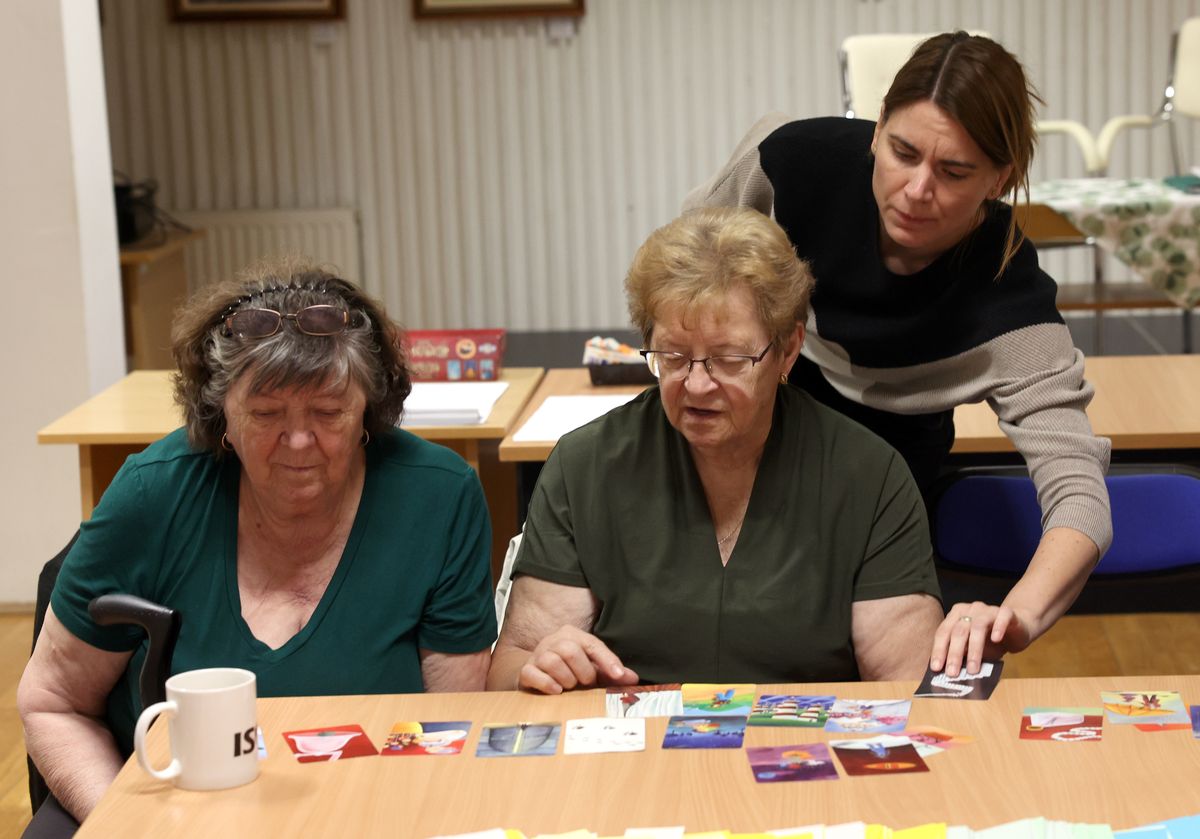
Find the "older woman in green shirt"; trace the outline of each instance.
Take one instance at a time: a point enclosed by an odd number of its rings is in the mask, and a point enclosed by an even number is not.
[[[17,696],[29,751],[58,800],[78,819],[87,816],[128,756],[138,712],[137,674],[147,646],[139,631],[94,625],[86,609],[93,596],[113,592],[131,593],[179,610],[183,618],[172,671],[232,665],[254,671],[260,696],[482,690],[495,630],[489,559],[490,530],[481,488],[473,470],[455,454],[394,427],[412,385],[395,326],[379,304],[348,282],[312,265],[286,262],[265,266],[201,292],[175,321],[176,397],[184,409],[186,426],[126,461],[67,557]]]
[[[778,682],[918,678],[942,614],[921,495],[901,457],[883,441],[785,382],[801,348],[812,277],[777,224],[753,210],[714,208],[688,214],[656,231],[639,250],[625,283],[632,317],[645,337],[644,355],[660,386],[562,439],[546,463],[532,500],[503,628],[493,656],[487,687],[556,693],[578,687],[642,682],[723,681]]]

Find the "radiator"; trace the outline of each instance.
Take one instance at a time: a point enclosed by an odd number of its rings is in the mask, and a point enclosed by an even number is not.
[[[231,277],[240,268],[264,258],[287,255],[303,255],[319,263],[331,265],[346,279],[362,285],[359,228],[355,210],[347,208],[240,211],[176,211],[172,215],[192,227],[203,230],[205,235],[187,246],[185,254],[190,287],[194,290],[212,282]]]

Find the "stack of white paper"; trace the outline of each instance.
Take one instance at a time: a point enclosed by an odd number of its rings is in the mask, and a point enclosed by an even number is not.
[[[463,425],[482,424],[489,417],[496,402],[508,387],[508,382],[415,382],[412,391],[405,403],[401,426],[446,425]]]
[[[549,396],[513,436],[514,442],[556,442],[563,435],[634,399],[638,393],[566,396]]]

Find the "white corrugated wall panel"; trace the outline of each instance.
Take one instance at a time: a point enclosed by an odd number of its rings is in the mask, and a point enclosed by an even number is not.
[[[851,33],[979,28],[990,32],[1021,57],[1048,103],[1043,115],[1077,119],[1097,132],[1108,116],[1156,108],[1165,76],[1170,34],[1181,21],[1200,12],[1200,0],[591,0],[575,36],[554,41],[541,19],[415,23],[409,3],[398,0],[349,0],[345,22],[169,23],[161,0],[106,2],[103,31],[113,153],[117,168],[136,178],[157,178],[160,204],[186,211],[295,210],[350,207],[359,211],[362,283],[410,327],[502,326],[514,329],[612,328],[626,322],[620,281],[636,247],[652,228],[672,218],[684,194],[722,163],[744,130],[769,109],[810,117],[839,110],[836,46]],[[1129,132],[1116,144],[1113,175],[1167,175],[1169,155],[1166,132]],[[1082,161],[1065,138],[1046,138],[1034,172],[1037,179],[1081,175]],[[1044,262],[1061,280],[1087,280],[1084,258],[1050,255]],[[1179,133],[1190,159],[1200,161],[1194,127],[1184,124]]]

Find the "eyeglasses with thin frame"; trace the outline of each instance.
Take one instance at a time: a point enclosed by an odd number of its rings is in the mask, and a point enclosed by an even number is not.
[[[227,334],[243,338],[259,339],[270,337],[277,333],[285,320],[291,320],[302,333],[315,336],[327,336],[343,332],[350,323],[349,313],[343,307],[327,304],[316,304],[301,309],[294,313],[282,313],[268,308],[243,308],[231,313],[222,320]]]
[[[693,364],[701,363],[709,376],[715,380],[729,381],[746,374],[756,365],[763,360],[773,345],[769,344],[757,355],[725,354],[717,355],[701,358],[692,358],[682,353],[660,350],[643,349],[638,352],[644,357],[653,375],[660,379],[686,378],[690,374]]]

